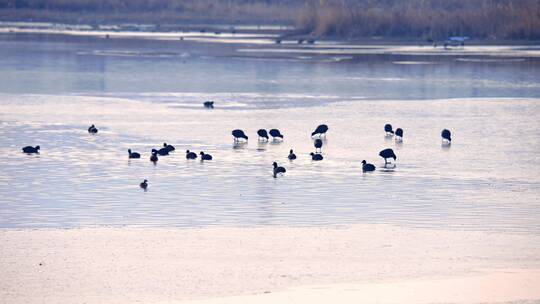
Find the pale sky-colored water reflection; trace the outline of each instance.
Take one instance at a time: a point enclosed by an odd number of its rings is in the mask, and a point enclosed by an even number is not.
[[[394,60],[340,63],[314,60],[277,60],[221,58],[207,46],[187,45],[187,56],[160,57],[81,55],[81,50],[104,51],[134,49],[136,44],[97,44],[91,41],[45,41],[7,39],[0,50],[0,193],[0,227],[70,227],[104,225],[170,226],[243,225],[315,225],[361,223],[384,223],[414,226],[540,233],[540,166],[538,133],[540,109],[537,62],[490,63],[443,61],[427,65],[394,64]],[[381,167],[378,150],[392,146],[398,156],[396,169],[362,175],[360,160],[365,159]],[[314,164],[307,154],[313,150],[309,133],[321,122],[331,126],[323,149],[325,160]],[[277,127],[286,135],[283,143],[257,144],[256,129]],[[161,158],[155,167],[148,159],[150,149],[166,142],[176,145],[176,153]],[[388,122],[405,130],[405,139],[401,146],[384,138],[383,125]],[[212,162],[187,161],[183,155],[186,149],[211,153],[215,158]],[[249,144],[234,148],[230,132],[234,127],[248,131]],[[440,132],[444,127],[453,130],[454,142],[449,149],[441,148]],[[283,178],[272,179],[271,162],[277,161],[289,170]],[[20,152],[21,146],[40,145],[43,153],[31,157]],[[143,159],[127,161],[127,148],[143,153]],[[210,99],[217,101],[215,110],[203,110],[201,102]],[[93,122],[101,131],[93,137],[85,130]],[[292,147],[300,158],[292,163],[285,158]],[[151,183],[146,193],[137,184],[145,178]],[[137,45],[145,51],[155,45]]]

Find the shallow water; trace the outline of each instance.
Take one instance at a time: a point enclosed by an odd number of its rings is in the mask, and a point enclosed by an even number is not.
[[[341,61],[330,56],[316,57],[258,58],[246,57],[236,50],[246,47],[206,43],[128,40],[116,41],[24,35],[2,35],[0,61],[0,227],[160,226],[255,225],[318,225],[360,223],[377,223],[439,228],[540,233],[540,175],[539,140],[540,88],[538,62],[529,58],[497,61],[476,59],[397,56],[385,55]],[[312,162],[307,154],[314,150],[309,133],[321,122],[331,126],[323,148],[324,161]],[[284,143],[257,143],[256,130],[260,128],[279,128],[285,135]],[[150,150],[166,141],[176,146],[177,151],[160,159],[155,167],[148,159]],[[396,168],[383,171],[379,150],[391,146],[398,156]],[[406,131],[402,145],[384,137],[383,126],[388,122]],[[205,151],[215,156],[212,162],[186,161],[184,150]],[[248,144],[235,146],[229,131],[241,127],[251,136]],[[450,148],[441,146],[440,131],[444,128],[452,129],[454,141]],[[288,168],[285,176],[275,179],[270,175],[273,160]],[[361,159],[374,163],[379,169],[371,174],[361,174]],[[41,155],[22,155],[21,146],[41,145]],[[143,154],[140,160],[127,160],[128,147]],[[204,100],[215,100],[216,108],[210,111],[201,107]],[[100,130],[97,135],[89,135],[85,129],[94,122]],[[290,163],[286,157],[291,147],[300,159]],[[145,193],[137,185],[145,178],[149,180],[149,190]]]

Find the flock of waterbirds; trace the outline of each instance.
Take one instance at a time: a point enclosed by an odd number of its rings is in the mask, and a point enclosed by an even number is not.
[[[321,138],[325,137],[329,129],[326,124],[321,124],[310,134],[314,141],[315,152],[310,153],[312,161],[323,161],[322,149],[323,143]],[[267,132],[264,128],[257,131],[258,141],[269,141],[269,134],[274,141],[283,141],[284,135],[277,129],[272,129]],[[151,150],[150,161],[156,164],[159,159],[157,155],[164,156],[168,155],[175,150],[175,146],[165,143],[160,148]],[[394,131],[391,124],[387,124],[383,127],[387,137],[394,137],[397,142],[402,142],[403,138],[403,130],[399,127]],[[398,158],[390,147],[379,152],[379,156],[383,158],[385,162],[385,167],[389,164],[396,165],[387,160],[391,159],[395,162]],[[248,141],[248,137],[243,130],[236,129],[231,132],[235,142]],[[286,173],[286,169],[273,161],[273,176],[275,179],[279,175]],[[451,132],[445,128],[441,133],[443,144],[450,145],[451,141]],[[376,166],[365,161],[367,160],[362,160],[362,172],[371,172],[376,170]],[[39,153],[40,146],[27,146],[21,149],[25,153],[30,154]],[[141,154],[128,149],[128,159],[141,159]],[[207,161],[213,159],[212,155],[199,151],[201,161]],[[193,160],[198,158],[197,154],[189,150],[186,150],[186,159]],[[88,129],[89,134],[97,134],[98,130],[93,123]],[[291,161],[298,159],[292,148],[287,158]],[[203,105],[207,108],[213,108],[214,101],[206,101]],[[145,191],[148,187],[148,180],[144,179],[140,186]]]

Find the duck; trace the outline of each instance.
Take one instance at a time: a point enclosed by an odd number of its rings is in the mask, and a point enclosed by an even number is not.
[[[203,104],[205,108],[212,109],[214,108],[214,101],[205,101]]]
[[[190,150],[186,150],[186,159],[195,159],[197,158],[197,154],[193,152],[190,152]]]
[[[277,174],[282,174],[286,173],[286,169],[284,167],[278,166],[279,165],[275,162],[273,162],[273,177],[276,178],[277,178]]]
[[[159,150],[153,149],[151,151],[152,153],[156,152],[155,153],[161,156],[165,156],[169,154],[169,150],[165,148],[160,148]]]
[[[288,157],[289,160],[294,160],[298,157],[293,153],[293,149],[291,149],[289,154]]]
[[[88,132],[92,134],[94,134],[98,133],[98,129],[96,128],[94,124],[93,124],[88,128]]]
[[[234,137],[234,141],[237,142],[241,138],[245,139],[246,141],[248,140],[248,136],[241,130],[240,129],[236,129],[232,131],[232,136]]]
[[[321,154],[315,153],[311,152],[313,153],[310,153],[310,154],[312,158],[312,160],[317,161],[319,161],[323,160],[323,156]]]
[[[158,161],[158,157],[156,152],[152,152],[152,154],[150,158],[150,162],[151,161],[155,163]]]
[[[368,172],[375,171],[376,167],[372,164],[368,163],[364,160],[362,162],[362,168],[363,172]]]
[[[148,185],[148,181],[145,179],[144,181],[140,183],[140,188],[144,189],[145,190],[147,189]]]
[[[284,136],[283,136],[278,129],[271,129],[269,132],[269,133],[273,138],[273,140],[276,140],[276,138],[280,138],[282,141]]]
[[[257,131],[258,137],[259,135],[259,140],[264,139],[262,140],[268,141],[269,139],[269,137],[267,131],[264,129],[260,129]]]
[[[213,158],[210,154],[206,154],[202,151],[200,152],[201,158],[201,160],[212,160]]]
[[[316,149],[316,153],[317,151],[318,149],[320,153],[321,152],[322,152],[323,141],[319,138],[314,141],[314,146]]]
[[[35,153],[39,153],[40,147],[39,145],[34,147],[30,146],[27,146],[22,148],[22,151],[25,153],[30,154]]]
[[[129,158],[132,159],[137,159],[141,158],[141,155],[140,154],[136,152],[132,152],[132,150],[130,149],[128,149]]]
[[[393,132],[392,125],[390,124],[385,124],[384,129],[385,133],[386,131],[386,136],[393,136],[394,134],[394,130]]]
[[[395,140],[398,141],[402,141],[403,137],[403,129],[399,128],[397,128],[395,132],[395,137],[396,135]]]
[[[451,143],[451,133],[448,129],[444,129],[443,131],[442,129],[441,135],[443,143],[445,142],[449,144]]]
[[[387,148],[389,149],[385,149],[381,151],[380,150],[379,156],[381,156],[385,161],[385,165],[388,164],[387,158],[393,158],[394,160],[394,162],[397,158],[394,152],[391,148]]]
[[[175,147],[172,145],[170,145],[166,143],[164,143],[163,146],[164,149],[168,150],[168,152],[171,152],[175,150]]]
[[[326,132],[328,131],[328,126],[325,124],[321,124],[316,128],[314,132],[311,133],[311,135],[312,137],[316,135],[318,135],[320,138],[322,135],[326,136]]]

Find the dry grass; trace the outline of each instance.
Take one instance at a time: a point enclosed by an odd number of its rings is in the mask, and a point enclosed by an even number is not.
[[[346,37],[382,36],[393,37],[419,37],[439,39],[455,35],[471,36],[477,38],[512,39],[540,39],[540,1],[536,0],[406,0],[402,1],[344,0],[327,0],[312,3],[305,8],[297,20],[297,26],[305,29],[316,35],[324,36],[331,35]]]

